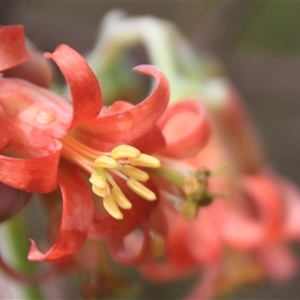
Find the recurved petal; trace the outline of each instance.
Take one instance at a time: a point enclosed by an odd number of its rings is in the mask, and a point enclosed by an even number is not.
[[[299,219],[300,213],[300,193],[299,189],[296,184],[284,178],[279,178],[280,188],[282,191],[282,195],[283,195],[282,199],[284,203],[285,220],[284,225],[284,239],[290,239],[300,241],[300,217]]]
[[[4,72],[4,77],[17,78],[24,79],[28,81],[41,87],[49,88],[53,78],[53,68],[52,64],[49,60],[45,58],[41,52],[35,49],[31,49],[29,53],[30,53],[30,59],[24,63],[21,64],[9,69]]]
[[[52,59],[57,64],[64,76],[68,84],[71,94],[71,99],[73,106],[73,118],[69,129],[70,129],[83,122],[97,117],[102,107],[102,97],[101,92],[97,78],[95,76],[85,60],[80,54],[68,46],[63,44],[56,48],[56,50],[52,53],[46,53],[45,56]]]
[[[25,43],[24,36],[23,26],[19,25],[12,25],[0,27],[0,72],[24,62],[30,58],[25,47]]]
[[[47,136],[28,125],[21,123],[16,120],[11,120],[10,128],[13,136],[8,145],[1,151],[0,160],[0,181],[5,184],[14,188],[29,192],[44,193],[49,192],[55,189],[57,185],[57,171],[59,160],[61,145],[61,143]]]
[[[1,122],[0,131],[0,152],[8,144],[12,137],[11,123],[10,119],[8,115],[5,111],[3,107],[0,104],[0,118]]]
[[[115,261],[123,265],[139,265],[151,257],[152,248],[151,247],[151,242],[150,231],[148,228],[144,228],[141,230],[136,230],[132,231],[129,235],[121,239],[113,239],[108,242],[108,247],[110,254]]]
[[[244,176],[242,180],[241,179],[242,186],[246,195],[251,203],[249,203],[249,210],[254,216],[260,220],[264,229],[264,236],[266,240],[276,240],[281,239],[283,226],[284,226],[284,218],[285,216],[282,190],[281,189],[280,182],[274,175],[266,173],[257,173],[259,174]],[[252,206],[252,212],[251,209],[251,204]]]
[[[141,65],[133,69],[135,70],[154,77],[157,83],[156,86],[150,95],[143,101],[136,105],[129,108],[123,105],[117,105],[121,109],[118,111],[115,109],[111,109],[111,112],[89,122],[80,127],[80,131],[91,136],[99,136],[111,143],[116,142],[120,143],[121,142],[126,143],[142,135],[150,130],[163,113],[167,107],[170,93],[168,81],[162,73],[156,67],[148,65]]]
[[[32,127],[39,131],[40,131],[49,136],[57,138],[63,137],[68,132],[72,119],[72,105],[59,96],[46,89],[34,85],[26,81],[20,79],[6,78],[0,78],[0,104],[8,116]]]
[[[284,206],[281,200],[282,195],[276,179],[267,174],[246,175],[242,180],[242,185],[244,196],[239,199],[240,205],[239,209],[229,207],[219,202],[214,206],[219,209],[215,212],[216,218],[216,223],[220,222],[220,228],[222,232],[222,237],[232,246],[240,250],[253,249],[263,243],[277,242],[282,240],[283,235],[284,217]]]
[[[31,240],[31,245],[28,256],[28,259],[32,261],[38,261],[42,260],[49,261],[59,261],[67,258],[76,253],[85,241],[93,216],[93,198],[87,184],[70,166],[64,165],[64,168],[61,169],[59,173],[59,185],[61,190],[63,201],[63,207],[62,218],[59,232],[54,244],[45,254],[41,253],[37,247],[35,242]]]
[[[187,158],[196,155],[205,145],[210,135],[210,129],[207,117],[203,107],[197,100],[184,100],[177,103],[172,106],[166,111],[158,122],[158,125],[166,139],[166,146],[160,153],[169,157],[178,158]]]
[[[160,129],[159,129],[156,125],[147,132],[142,135],[131,141],[130,140],[130,144],[140,150],[142,153],[151,154],[160,150],[165,147],[166,143],[165,139]]]

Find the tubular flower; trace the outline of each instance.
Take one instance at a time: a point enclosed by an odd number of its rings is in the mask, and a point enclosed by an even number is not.
[[[146,99],[135,106],[120,100],[109,107],[102,107],[102,97],[98,82],[86,62],[76,51],[65,45],[60,45],[54,52],[44,54],[57,64],[65,78],[70,91],[70,99],[65,99],[47,90],[18,78],[0,78],[0,108],[2,125],[1,130],[0,178],[1,182],[14,188],[33,193],[48,193],[60,188],[63,204],[62,220],[58,234],[52,247],[44,254],[40,252],[32,239],[28,256],[29,260],[57,261],[73,255],[82,245],[88,235],[93,238],[109,240],[110,249],[115,258],[128,263],[128,259],[123,260],[119,256],[124,237],[133,231],[138,225],[144,229],[145,245],[150,241],[150,229],[146,221],[151,210],[157,205],[161,184],[155,178],[162,178],[181,190],[181,196],[185,191],[185,169],[176,170],[171,164],[176,160],[192,156],[202,149],[209,137],[209,128],[203,108],[200,104],[192,100],[184,101],[167,109],[169,97],[169,88],[167,80],[159,70],[149,65],[137,66],[135,70],[154,77],[158,84]],[[175,138],[169,138],[173,122],[181,124],[182,130]],[[22,44],[23,35],[19,27],[15,27],[19,34],[16,44]],[[11,53],[9,49],[2,52],[1,62]],[[16,54],[16,60],[2,68],[9,67],[21,61]],[[186,116],[193,120],[193,127],[187,122]],[[192,176],[195,172],[191,169],[186,171]],[[24,60],[28,57],[18,55]],[[16,174],[10,170],[17,170]]]
[[[93,193],[103,198],[103,206],[114,217],[120,220],[123,216],[118,207],[128,209],[132,206],[114,179],[115,175],[124,179],[129,189],[135,192],[136,197],[152,201],[157,197],[147,186],[140,183],[148,179],[148,174],[138,168],[146,164],[148,168],[159,168],[159,161],[149,155],[141,153],[137,148],[127,145],[143,136],[145,145],[155,139],[153,133],[160,133],[154,124],[167,107],[169,94],[168,84],[162,73],[152,66],[138,66],[136,70],[152,76],[157,80],[157,86],[146,100],[135,106],[131,106],[119,101],[111,107],[101,111],[102,99],[98,82],[85,61],[77,52],[65,45],[61,45],[52,53],[45,56],[54,60],[66,78],[71,94],[70,102],[51,92],[20,79],[12,78],[0,78],[1,146],[1,160],[0,181],[9,186],[29,192],[40,193],[48,193],[60,187],[63,200],[63,211],[61,227],[57,238],[52,248],[45,254],[40,253],[33,241],[29,254],[29,260],[59,260],[76,252],[85,240],[93,218],[93,196],[85,179],[78,174],[90,177]],[[3,27],[1,33],[7,42],[1,50],[1,66],[2,70],[18,64],[27,58],[23,45],[23,35],[20,27]],[[161,134],[149,148],[161,148],[164,144],[164,139]],[[10,43],[13,38],[16,43]],[[14,49],[15,53],[11,58]]]
[[[210,173],[209,187],[212,193],[225,193],[222,200],[216,201],[204,208],[190,221],[184,220],[169,203],[170,194],[166,193],[162,195],[160,205],[151,213],[150,220],[164,238],[164,255],[140,266],[141,273],[155,282],[177,280],[193,272],[200,272],[199,286],[186,299],[211,298],[216,294],[228,294],[241,285],[256,282],[266,277],[272,280],[279,281],[290,279],[296,273],[297,265],[295,256],[288,248],[288,244],[292,241],[299,241],[300,233],[300,220],[295,217],[300,211],[300,192],[294,185],[282,178],[270,169],[262,154],[260,145],[248,118],[237,95],[231,91],[222,110],[216,112],[210,109],[209,114],[213,130],[209,141],[202,151],[193,157],[181,162],[196,169],[204,166],[209,170],[214,170],[224,162],[228,162],[228,166],[216,176]],[[194,182],[190,181],[186,188],[190,190],[194,190]],[[250,144],[253,151],[246,151]],[[157,219],[165,221],[158,224]],[[186,202],[191,206],[193,202]]]

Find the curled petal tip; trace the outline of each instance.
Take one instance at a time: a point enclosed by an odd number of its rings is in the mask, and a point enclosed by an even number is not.
[[[161,152],[161,154],[176,158],[187,158],[195,156],[206,144],[210,136],[210,125],[205,111],[202,105],[198,101],[191,99],[185,99],[175,104],[168,109],[159,121],[158,125],[165,136],[167,145]]]
[[[29,240],[31,245],[29,251],[29,252],[27,257],[29,261],[36,261],[40,260],[41,253],[40,252],[34,240],[30,239]]]
[[[133,68],[133,70],[139,72],[151,75],[155,75],[155,74],[160,72],[160,71],[157,67],[153,65],[143,64],[144,65],[139,65]]]
[[[65,44],[62,44],[57,47],[53,53],[48,52],[44,54],[45,57],[50,58],[57,64],[64,76],[68,84],[72,96],[73,112],[73,120],[70,129],[83,122],[97,117],[102,107],[102,95],[98,80],[90,68],[83,56],[73,49]]]
[[[24,62],[29,59],[29,55],[26,49],[25,45],[24,30],[22,25],[12,25],[0,27],[0,39],[1,43],[0,52],[0,71],[8,69]]]

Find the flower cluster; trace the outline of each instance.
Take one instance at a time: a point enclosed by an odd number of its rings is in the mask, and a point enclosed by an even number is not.
[[[92,298],[112,296],[122,290],[124,282],[114,267],[115,263],[132,266],[147,279],[156,282],[168,282],[181,279],[191,274],[199,274],[199,282],[189,298],[207,298],[219,293],[229,292],[241,285],[268,277],[275,280],[287,279],[295,273],[295,256],[288,250],[287,242],[300,238],[300,222],[298,218],[300,211],[299,193],[296,187],[275,173],[266,160],[256,133],[236,91],[218,72],[208,72],[219,68],[208,59],[209,66],[202,66],[188,44],[170,24],[153,18],[125,18],[117,12],[107,18],[99,43],[88,57],[92,70],[84,57],[67,45],[59,45],[55,51],[44,55],[58,66],[66,81],[68,88],[62,96],[49,89],[52,73],[49,62],[42,61],[40,55],[26,50],[22,26],[16,25],[0,27],[0,120],[0,182],[3,186],[29,195],[33,193],[42,195],[46,214],[49,220],[49,241],[53,245],[43,254],[32,239],[28,255],[30,261],[57,262],[55,271],[77,268],[95,276],[87,281],[81,289],[86,298]],[[113,54],[117,57],[133,44],[145,43],[151,64],[138,65],[133,70],[149,76],[155,80],[152,91],[142,102],[134,98],[132,102],[114,99],[113,94],[123,92],[119,81],[111,81],[113,93],[106,89],[103,94],[99,84],[108,73]],[[28,202],[27,198],[19,207],[8,214],[3,220],[12,216]],[[4,263],[1,258],[0,266],[10,274],[16,274]],[[138,89],[134,80],[125,88]],[[38,79],[31,77],[32,70],[41,75]],[[164,50],[158,53],[155,46],[159,43]],[[160,34],[154,35],[149,28],[155,28]],[[62,212],[56,208],[61,201]]]

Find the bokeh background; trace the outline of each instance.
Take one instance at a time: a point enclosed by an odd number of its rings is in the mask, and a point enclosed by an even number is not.
[[[0,1],[0,24],[6,25],[16,23],[24,25],[27,36],[43,51],[53,51],[58,44],[65,43],[83,53],[91,48],[95,42],[101,20],[108,11],[117,8],[123,9],[130,15],[153,15],[173,21],[191,41],[197,50],[211,52],[222,62],[230,78],[242,95],[265,144],[269,158],[276,170],[300,184],[300,140],[299,135],[300,117],[300,2],[296,1],[178,1],[90,1]],[[236,299],[300,299],[300,276],[288,284],[280,285],[262,284],[253,288],[247,288],[237,292]]]

